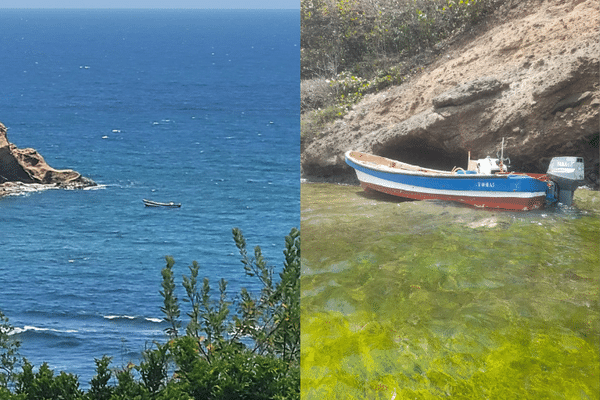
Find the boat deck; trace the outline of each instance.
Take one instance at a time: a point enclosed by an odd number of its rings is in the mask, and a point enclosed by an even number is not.
[[[375,155],[354,151],[348,153],[354,160],[367,166],[380,169],[382,168],[400,171],[406,171],[422,173],[426,174],[445,175],[451,176],[456,174],[456,172],[439,170],[421,167]],[[463,171],[465,170],[459,169]]]

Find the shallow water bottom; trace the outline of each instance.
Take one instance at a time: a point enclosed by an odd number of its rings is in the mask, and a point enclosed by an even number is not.
[[[302,291],[302,399],[331,398],[349,399],[434,398],[599,398],[599,369],[600,307],[598,302],[600,262],[599,255],[600,221],[598,192],[578,190],[575,194],[576,207],[554,207],[544,210],[524,213],[480,210],[444,202],[413,202],[364,192],[359,187],[322,184],[303,184],[301,197],[303,246]]]

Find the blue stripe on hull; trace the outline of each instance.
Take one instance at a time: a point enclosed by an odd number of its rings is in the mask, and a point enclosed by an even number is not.
[[[455,191],[463,194],[471,192],[495,192],[488,195],[502,195],[497,192],[514,193],[535,193],[538,195],[547,191],[547,184],[532,177],[520,175],[495,175],[475,176],[467,174],[441,175],[435,175],[420,173],[387,172],[362,166],[347,158],[346,160],[349,165],[355,169],[380,180],[392,182],[403,185],[407,185],[415,188],[430,189],[434,191]]]

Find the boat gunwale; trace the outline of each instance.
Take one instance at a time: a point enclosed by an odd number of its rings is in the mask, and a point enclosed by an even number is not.
[[[468,178],[473,179],[490,178],[501,179],[510,176],[520,176],[520,175],[508,173],[488,174],[483,174],[479,173],[471,174],[464,173],[458,174],[453,172],[421,167],[403,162],[383,157],[357,151],[351,150],[346,152],[345,156],[354,163],[366,169],[382,172],[404,175],[412,175],[428,177],[438,177],[463,179]],[[378,163],[371,161],[359,160],[351,154],[356,153],[368,156],[370,158],[378,159],[387,162],[397,164],[394,166],[389,166],[382,163]]]

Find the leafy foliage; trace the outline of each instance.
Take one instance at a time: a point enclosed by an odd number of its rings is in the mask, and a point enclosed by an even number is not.
[[[175,297],[172,271],[173,261],[167,257],[167,265],[162,273],[165,320],[172,324],[166,331],[173,340],[146,355],[146,363],[141,364],[139,369],[146,387],[151,393],[166,394],[171,398],[178,393],[187,393],[195,398],[212,399],[247,398],[258,399],[299,398],[300,317],[299,312],[300,234],[295,227],[285,239],[284,263],[279,282],[274,280],[274,269],[264,258],[260,247],[254,247],[253,256],[249,256],[245,239],[240,229],[234,228],[232,232],[246,274],[259,280],[262,286],[260,293],[254,295],[243,288],[237,303],[237,314],[228,320],[232,303],[227,299],[227,283],[223,278],[219,282],[219,299],[212,299],[209,279],[204,277],[202,287],[198,287],[199,264],[195,262],[189,267],[190,276],[183,276],[182,284],[186,292],[185,302],[189,303],[191,310],[187,313],[189,320],[184,337],[178,337],[178,319],[179,305]],[[171,359],[175,367],[175,377],[169,380],[166,373],[167,359]],[[242,343],[241,337],[251,338],[252,346]]]
[[[113,391],[111,387],[107,386],[112,374],[108,367],[109,367],[111,361],[110,357],[105,356],[100,359],[95,359],[97,373],[90,382],[90,388],[88,392],[89,399],[100,400],[109,400]]]
[[[165,319],[171,326],[165,331],[171,337],[176,338],[178,334],[178,330],[181,325],[181,321],[178,320],[180,313],[178,300],[175,294],[175,286],[173,272],[172,270],[175,262],[172,257],[167,256],[166,259],[167,265],[161,272],[163,279],[161,285],[163,289],[160,293],[163,297],[164,301],[164,307],[161,307],[161,311],[165,314]]]
[[[44,400],[67,399],[79,399],[83,398],[83,394],[79,389],[79,384],[77,376],[63,372],[56,376],[46,363],[42,364],[37,372],[33,373],[33,365],[24,359],[23,372],[17,376],[16,383],[16,393],[19,395],[18,399],[29,400]]]
[[[184,335],[180,337],[181,321],[173,269],[175,263],[172,257],[166,257],[166,265],[162,272],[161,292],[164,302],[161,308],[169,325],[166,332],[170,340],[163,344],[158,343],[143,352],[143,360],[138,366],[131,364],[120,369],[110,369],[110,357],[96,359],[96,375],[90,380],[90,388],[87,393],[80,390],[78,376],[62,372],[56,376],[45,362],[36,373],[27,359],[23,361],[22,372],[15,374],[13,370],[19,361],[17,341],[12,340],[10,333],[14,330],[0,312],[0,345],[1,365],[0,398],[22,400],[68,399],[79,400],[139,400],[162,399],[166,400],[213,399],[300,399],[299,361],[300,347],[299,281],[300,275],[300,233],[295,227],[285,239],[284,264],[278,280],[274,278],[274,267],[266,262],[259,246],[254,248],[253,256],[249,256],[242,232],[237,228],[232,231],[246,274],[258,278],[262,285],[260,293],[255,295],[243,289],[237,302],[237,315],[230,318],[230,308],[233,303],[227,299],[227,281],[219,280],[219,294],[217,299],[212,299],[209,279],[204,277],[201,288],[198,283],[199,265],[195,262],[189,267],[190,277],[183,276],[182,285],[186,292],[184,302],[189,303],[190,309]],[[7,384],[14,380],[14,394]],[[109,384],[114,377],[117,381],[116,385]]]
[[[280,356],[287,362],[298,362],[299,356],[300,330],[299,306],[300,300],[300,242],[299,231],[294,228],[286,238],[286,242],[284,267],[277,284],[273,285],[273,267],[267,265],[258,246],[254,250],[254,258],[249,258],[246,249],[246,243],[240,231],[234,229],[233,233],[236,244],[240,252],[246,273],[259,279],[263,286],[259,297],[253,297],[246,289],[242,289],[239,316],[234,317],[236,332],[243,335],[248,335],[255,341],[255,350],[262,354],[272,354]]]
[[[476,23],[497,6],[503,0],[414,0],[410,1],[394,0],[301,0],[301,78],[306,79],[320,77],[327,77],[331,78],[344,71],[365,76],[374,76],[377,70],[384,70],[404,58],[433,47],[437,43],[464,28]]]
[[[8,318],[0,311],[0,388],[6,388],[8,384],[12,382],[14,378],[14,370],[19,361],[18,350],[20,346],[20,342],[13,337],[14,329],[9,323]]]
[[[234,344],[211,350],[213,356],[209,363],[204,357],[195,357],[189,356],[196,353],[198,348],[198,342],[190,337],[185,337],[173,342],[171,349],[175,362],[178,367],[176,379],[170,383],[172,393],[182,392],[199,399],[286,399],[299,398],[299,369],[290,367],[282,358],[271,355],[262,356],[256,354],[241,344]]]

